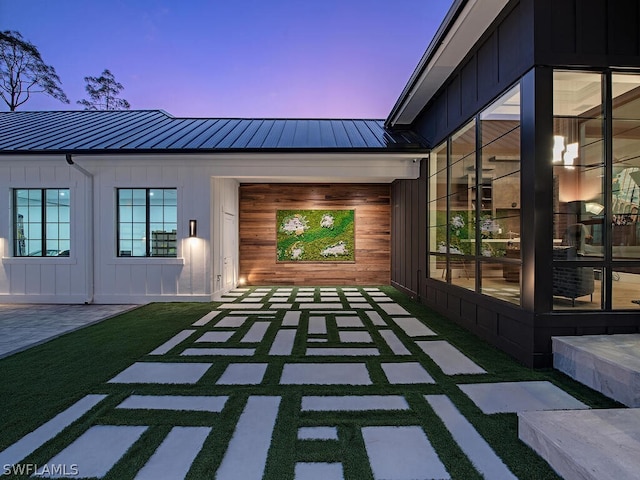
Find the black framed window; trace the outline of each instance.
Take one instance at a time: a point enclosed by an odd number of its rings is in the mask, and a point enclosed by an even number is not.
[[[117,209],[118,213],[117,226],[117,256],[122,257],[177,257],[177,190],[173,188],[126,188],[117,190]]]
[[[14,189],[13,194],[14,209],[13,230],[14,256],[19,257],[33,256],[40,257],[69,256],[70,250],[70,190],[59,188],[47,189]]]

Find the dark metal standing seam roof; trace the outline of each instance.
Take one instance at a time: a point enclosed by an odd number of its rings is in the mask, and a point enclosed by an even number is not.
[[[409,132],[392,132],[384,128],[384,120],[336,119],[242,119],[176,118],[160,110],[147,111],[72,111],[6,112],[0,113],[0,154],[50,153],[164,153],[300,151],[401,152],[413,151],[426,152],[420,141]]]

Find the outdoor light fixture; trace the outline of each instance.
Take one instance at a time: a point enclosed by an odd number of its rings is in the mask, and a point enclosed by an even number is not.
[[[197,236],[197,222],[195,219],[191,219],[190,221],[189,219],[189,237],[192,238]]]

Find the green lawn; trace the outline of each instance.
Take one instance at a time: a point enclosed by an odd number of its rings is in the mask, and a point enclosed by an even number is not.
[[[399,358],[381,350],[380,357],[340,358],[340,362],[365,362],[374,385],[368,386],[278,385],[284,364],[293,361],[320,361],[317,357],[310,360],[296,352],[303,352],[308,315],[303,313],[292,357],[269,357],[267,353],[277,329],[270,329],[252,357],[186,357],[177,355],[185,345],[176,347],[160,358],[145,357],[148,353],[207,313],[218,304],[186,303],[152,304],[69,334],[0,361],[0,452],[86,395],[92,393],[108,394],[108,398],[22,462],[43,464],[93,425],[146,425],[150,427],[105,478],[122,480],[132,478],[160,444],[173,425],[210,426],[214,431],[195,460],[189,478],[213,478],[247,400],[250,395],[276,395],[282,398],[264,478],[275,480],[291,479],[295,462],[343,462],[345,478],[364,480],[373,478],[364,450],[361,427],[377,425],[421,425],[453,478],[466,480],[481,478],[423,397],[427,394],[445,394],[474,426],[518,478],[537,480],[558,478],[545,462],[517,438],[517,418],[515,414],[484,415],[456,385],[463,383],[535,380],[548,380],[593,408],[620,407],[616,403],[553,370],[529,370],[445,319],[390,288],[380,287],[391,297],[486,370],[489,374],[447,376],[414,345],[407,344],[413,356]],[[109,384],[104,383],[136,361],[212,362],[213,366],[196,385]],[[405,412],[301,412],[302,395],[321,395],[395,394],[404,396],[411,408]],[[132,393],[145,394],[228,395],[229,399],[221,413],[120,410],[113,408]],[[386,382],[380,363],[389,359],[419,361],[436,381],[435,385],[391,385]],[[214,385],[230,362],[254,362],[269,363],[261,385],[235,386]],[[339,441],[298,441],[296,433],[300,426],[337,426]],[[250,326],[248,321],[230,340],[237,342]],[[337,341],[330,330],[328,346]],[[282,310],[276,315],[276,322],[285,314]],[[208,332],[214,322],[200,329]]]

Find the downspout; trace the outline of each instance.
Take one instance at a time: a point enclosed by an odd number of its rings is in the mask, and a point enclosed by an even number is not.
[[[94,198],[94,175],[74,162],[72,158],[72,154],[65,154],[67,164],[74,168],[87,177],[89,185],[87,197],[87,207],[85,219],[85,224],[89,223],[89,238],[86,245],[87,249],[86,274],[88,285],[88,295],[85,304],[89,304],[93,303],[94,295],[94,232],[95,224],[93,208]]]

